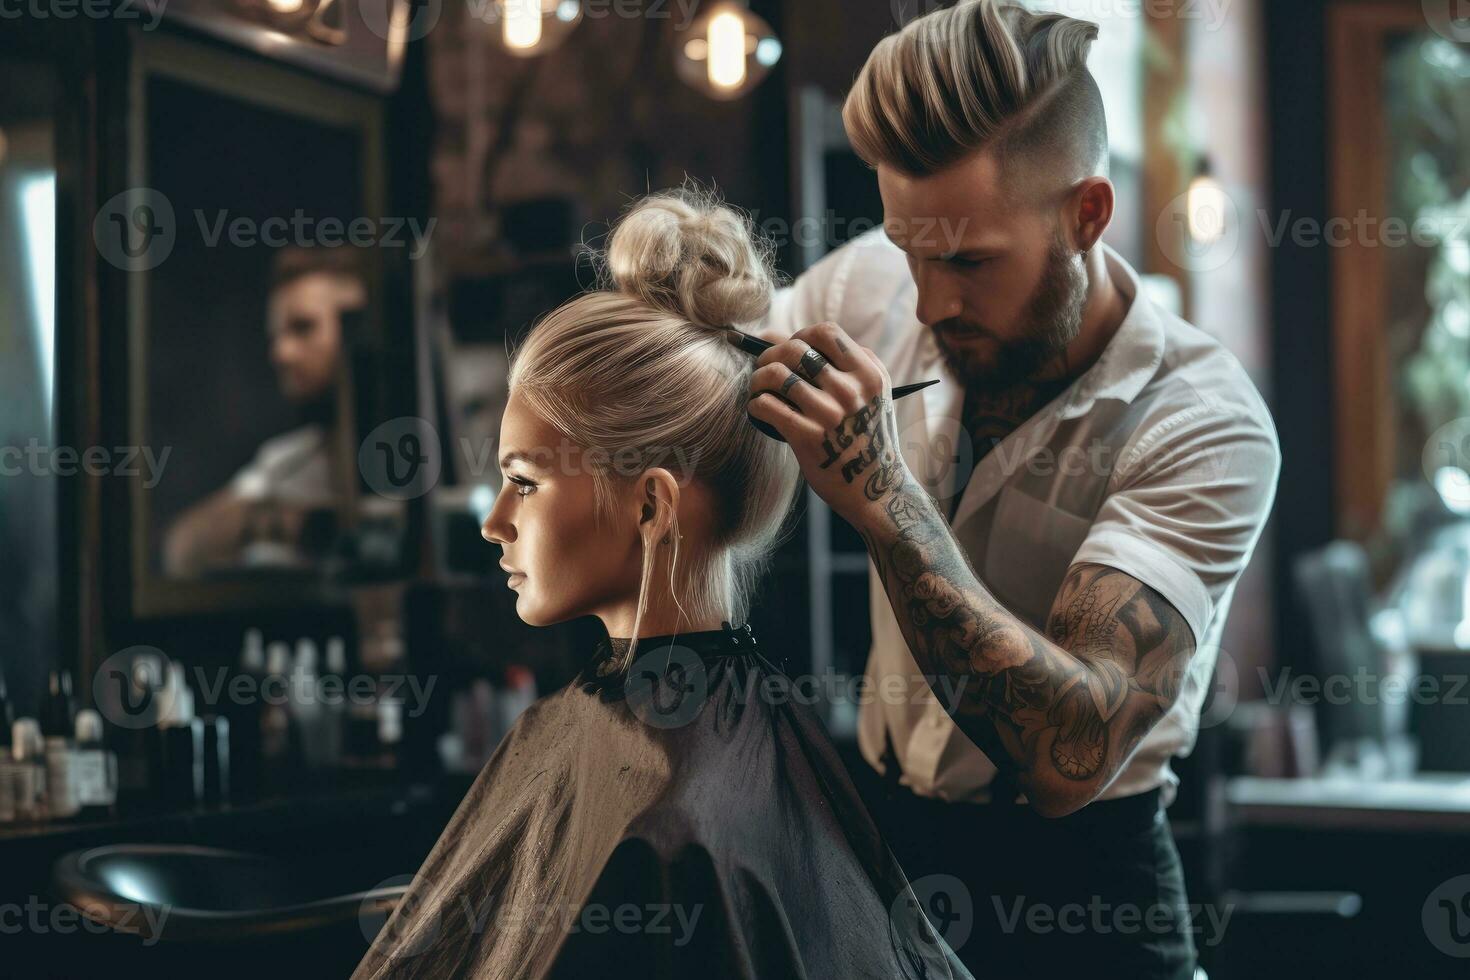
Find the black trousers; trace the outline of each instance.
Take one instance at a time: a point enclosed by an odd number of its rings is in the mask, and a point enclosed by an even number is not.
[[[1055,980],[1077,976],[1127,977],[1131,980],[1192,980],[1197,956],[1180,861],[1157,790],[1121,800],[1096,802],[1070,816],[1046,820],[1023,804],[978,805],[925,799],[884,780],[863,764],[857,785],[932,921],[978,980]]]

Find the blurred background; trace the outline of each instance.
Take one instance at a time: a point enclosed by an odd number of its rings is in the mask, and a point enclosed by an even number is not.
[[[0,974],[33,977],[157,970],[346,975],[516,713],[571,678],[596,624],[526,628],[478,527],[501,490],[495,452],[509,347],[542,315],[594,282],[586,251],[637,195],[697,178],[752,214],[790,277],[883,219],[874,176],[849,149],[839,117],[843,97],[874,43],[939,0],[229,0],[33,1],[0,22],[0,714],[0,929],[28,958],[0,961]],[[1101,25],[1090,63],[1106,100],[1119,208],[1106,239],[1142,274],[1153,297],[1217,338],[1242,361],[1273,409],[1285,460],[1273,518],[1237,593],[1202,731],[1170,815],[1185,862],[1203,967],[1213,977],[1463,976],[1470,939],[1470,9],[1453,0],[1036,0]],[[830,679],[818,709],[855,765],[853,685],[867,657],[867,556],[860,539],[811,496],[751,616],[757,637],[785,635],[788,671]],[[153,901],[177,911],[168,925],[146,922]]]

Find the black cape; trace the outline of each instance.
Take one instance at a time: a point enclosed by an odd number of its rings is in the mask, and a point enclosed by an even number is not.
[[[930,925],[855,789],[822,724],[756,644],[748,626],[641,639],[627,675],[613,669],[615,641],[603,640],[573,683],[529,708],[488,761],[353,978],[707,977],[712,978],[970,978]]]

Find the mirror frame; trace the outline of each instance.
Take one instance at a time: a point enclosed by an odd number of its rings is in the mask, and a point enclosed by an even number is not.
[[[358,132],[361,138],[363,213],[369,215],[387,215],[383,102],[376,97],[209,44],[160,33],[136,32],[131,46],[127,86],[126,187],[149,187],[147,85],[150,78],[163,77],[275,112]],[[149,550],[153,527],[151,494],[141,481],[129,481],[126,506],[111,512],[124,518],[129,529],[121,567],[131,618],[140,620],[171,616],[342,603],[349,590],[330,581],[325,574],[304,584],[300,576],[260,575],[258,580],[217,582],[172,579],[154,571]],[[126,430],[129,445],[147,445],[150,272],[118,272],[126,302]],[[367,340],[382,344],[388,258],[379,250],[368,279],[369,304],[364,317]],[[348,469],[339,510],[343,527],[351,527],[360,491]],[[349,417],[339,429],[341,439],[355,441],[356,424]],[[352,378],[347,377],[344,404],[351,404]],[[337,447],[348,452],[347,459],[356,459],[355,444]]]

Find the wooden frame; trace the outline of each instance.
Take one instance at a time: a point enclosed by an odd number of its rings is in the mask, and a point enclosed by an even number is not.
[[[254,53],[382,94],[389,94],[398,87],[406,43],[411,30],[426,32],[437,20],[440,9],[436,6],[421,13],[406,0],[314,0],[287,18],[275,15],[271,5],[261,0],[171,0],[163,16]],[[326,29],[320,15],[334,8],[341,26]]]
[[[1361,540],[1378,528],[1394,473],[1396,403],[1388,338],[1383,328],[1386,288],[1382,252],[1357,239],[1332,252],[1332,288],[1336,531],[1340,537]],[[1361,210],[1380,220],[1387,217],[1388,146],[1382,89],[1384,38],[1392,33],[1426,30],[1423,8],[1417,0],[1342,3],[1328,9],[1328,166],[1330,214],[1338,216],[1356,215]]]
[[[146,86],[150,77],[164,77],[273,111],[362,133],[363,214],[386,214],[382,104],[376,99],[258,60],[177,37],[136,33],[132,37],[128,75],[126,187],[149,187]],[[117,572],[108,593],[129,597],[128,607],[117,611],[135,619],[269,607],[301,606],[329,600],[327,583],[320,581],[305,586],[295,577],[245,582],[208,582],[168,579],[156,573],[149,562],[152,520],[148,489],[139,481],[130,481],[125,506],[114,506],[109,512],[129,526],[124,556],[115,555],[110,563]],[[128,444],[146,445],[148,410],[148,342],[149,276],[145,273],[121,274],[119,293],[125,298],[127,382],[124,401]],[[370,273],[367,327],[370,336],[382,337],[386,268]],[[342,490],[344,523],[350,523],[355,512],[356,484],[350,481]]]

